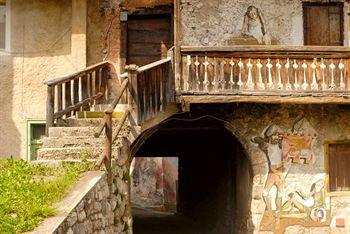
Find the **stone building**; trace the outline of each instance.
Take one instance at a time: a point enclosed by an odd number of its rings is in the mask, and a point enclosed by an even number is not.
[[[266,233],[350,233],[350,149],[349,100],[350,94],[349,3],[344,1],[260,0],[178,0],[174,1],[132,0],[126,1],[70,0],[58,1],[50,0],[0,0],[0,38],[1,98],[0,157],[16,156],[28,159],[65,160],[79,159],[83,155],[95,160],[100,157],[107,162],[121,160],[121,155],[139,158],[178,157],[178,180],[176,185],[177,215],[171,222],[174,229],[166,229],[166,224],[152,220],[159,233]],[[112,110],[102,113],[106,120],[100,129],[98,124],[90,129],[76,124],[81,117],[91,125],[93,114],[103,117],[97,107],[104,108],[102,104],[111,104]],[[122,129],[124,121],[134,137],[123,138],[114,145],[108,139],[108,129]],[[106,128],[107,141],[104,153],[99,149],[101,141],[86,137],[98,128],[100,134]],[[134,171],[138,164],[126,159],[115,167],[123,167],[122,171]],[[108,116],[113,114],[121,124],[114,128],[108,125]],[[44,140],[44,147],[35,153],[41,142],[39,138],[45,134],[45,121],[48,135]],[[138,220],[135,216],[135,232],[139,233]],[[113,173],[129,182],[128,176]],[[147,180],[152,176],[139,177]]]

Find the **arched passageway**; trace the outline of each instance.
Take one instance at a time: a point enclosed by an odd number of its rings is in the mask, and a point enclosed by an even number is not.
[[[134,227],[134,234],[151,233],[247,233],[246,228],[250,218],[250,207],[252,184],[251,166],[243,148],[234,136],[220,124],[212,120],[205,119],[198,121],[172,121],[164,125],[149,138],[145,142],[134,157],[178,157],[179,167],[178,166],[177,211],[174,215],[140,211],[135,208],[133,209]]]

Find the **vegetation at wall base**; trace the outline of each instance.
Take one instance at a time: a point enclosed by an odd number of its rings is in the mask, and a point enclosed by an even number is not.
[[[81,173],[89,169],[84,163],[80,164],[64,163],[57,167],[50,167],[43,165],[32,165],[28,162],[23,160],[16,160],[12,159],[0,160],[0,233],[19,233],[33,230],[45,218],[55,214],[55,210],[52,205],[64,197],[69,187],[76,182]]]

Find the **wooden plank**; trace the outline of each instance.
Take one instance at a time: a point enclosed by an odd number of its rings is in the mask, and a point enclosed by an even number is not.
[[[161,88],[160,90],[161,85],[160,85],[163,73],[162,73],[164,69],[164,65],[161,66],[163,67],[158,67],[157,69],[157,73],[155,83],[156,101],[155,105],[156,107],[155,111],[156,113],[160,112],[161,104]]]
[[[75,78],[77,79],[72,80],[73,86],[72,94],[73,100],[73,104],[75,104],[81,101],[79,95],[80,97],[79,92],[81,89],[79,80],[81,79],[79,78]]]
[[[88,80],[88,74],[81,77],[81,83],[82,87],[81,88],[82,96],[82,100],[85,100],[88,96],[88,83],[87,78]]]
[[[255,95],[223,95],[217,94],[219,95],[181,95],[177,96],[177,103],[248,103],[285,104],[350,104],[350,94],[342,96],[287,96]]]
[[[62,102],[62,84],[58,84],[60,85],[57,85],[57,111],[61,111],[63,107]]]
[[[131,30],[139,30],[141,29],[149,31],[168,31],[170,27],[171,23],[170,18],[168,15],[166,15],[162,17],[152,18],[141,17],[135,18],[130,17],[128,21],[128,29]]]
[[[160,67],[157,67],[149,71],[150,75],[150,84],[151,104],[151,114],[150,118],[157,114],[156,107],[156,83],[157,69]]]
[[[128,32],[128,36],[132,37],[132,41],[130,41],[129,48],[136,44],[141,43],[159,44],[158,45],[162,42],[170,46],[171,44],[171,39],[169,35],[169,28],[165,31],[161,31],[143,30],[142,29],[136,30],[129,30]]]
[[[73,102],[72,104],[71,91],[71,81],[69,81],[63,84],[65,84],[65,107],[64,107],[65,109],[69,107],[70,106],[72,106]],[[67,118],[71,116],[71,113],[67,112],[66,115]]]
[[[213,54],[215,52],[224,52],[234,54],[238,54],[241,52],[246,53],[250,52],[252,54],[266,54],[270,55],[271,54],[286,55],[290,56],[299,54],[304,55],[332,55],[337,54],[337,56],[350,56],[350,47],[336,46],[278,46],[274,45],[268,46],[257,46],[253,45],[251,46],[247,45],[241,46],[237,45],[235,46],[224,46],[220,47],[216,46],[181,46],[181,52],[185,54],[192,54],[197,52],[200,53],[209,53]]]

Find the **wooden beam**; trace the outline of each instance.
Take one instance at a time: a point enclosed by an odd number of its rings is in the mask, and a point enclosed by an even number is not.
[[[253,96],[231,95],[181,95],[177,97],[177,102],[180,103],[198,104],[213,103],[255,103],[278,104],[350,104],[350,95],[338,96],[322,96],[318,97],[312,96],[269,96],[259,95]]]

